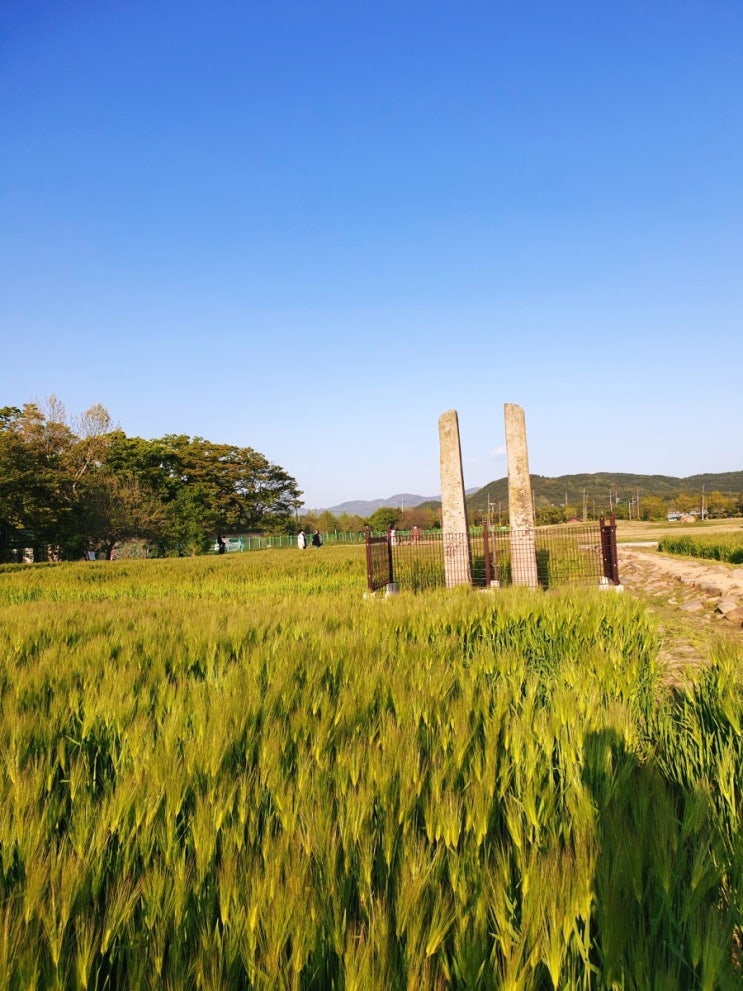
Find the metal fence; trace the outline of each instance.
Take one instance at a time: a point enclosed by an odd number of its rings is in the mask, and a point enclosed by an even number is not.
[[[297,547],[297,534],[257,535],[245,535],[233,535],[225,538],[227,552],[264,549],[271,548]],[[335,531],[322,531],[323,544],[350,543],[354,544],[365,542],[365,532],[347,532],[335,530]],[[216,553],[217,547],[216,541],[211,549]],[[311,536],[308,531],[308,543]]]
[[[524,547],[533,548],[538,586],[545,588],[573,585],[619,584],[616,548],[616,525],[613,516],[607,524],[602,517],[598,523],[545,526],[523,531],[500,527],[471,528],[468,534],[445,534],[441,531],[391,531],[383,536],[366,533],[367,584],[371,592],[389,586],[416,591],[447,586],[445,556],[460,574],[471,574],[471,585],[482,588],[514,584],[514,571],[517,583],[521,564],[519,557]]]

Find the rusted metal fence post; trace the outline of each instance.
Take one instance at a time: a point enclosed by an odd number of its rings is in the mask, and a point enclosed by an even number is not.
[[[367,584],[370,592],[374,591],[373,567],[371,549],[371,532],[368,526],[364,529],[365,539],[366,568],[367,574]]]
[[[603,571],[603,575],[614,585],[620,585],[616,537],[616,522],[615,517],[612,513],[608,525],[603,515],[600,518],[600,525]]]
[[[398,590],[395,582],[394,574],[393,553],[393,536],[394,530],[390,527],[386,533],[387,548],[389,567],[387,586],[387,594],[395,593]]]
[[[483,545],[485,576],[485,588],[491,588],[491,567],[489,541],[489,530],[487,520],[483,520]]]

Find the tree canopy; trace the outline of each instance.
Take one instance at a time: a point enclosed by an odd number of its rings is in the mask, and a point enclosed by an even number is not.
[[[162,554],[197,553],[207,548],[219,531],[285,532],[290,530],[302,496],[294,478],[255,450],[184,435],[171,435],[151,440],[129,436],[113,426],[106,408],[96,404],[70,423],[61,402],[51,396],[43,409],[36,403],[0,408],[0,556],[9,557],[24,547],[33,547],[36,559],[48,557],[73,558],[92,550],[109,556],[117,542],[137,538],[155,543]]]

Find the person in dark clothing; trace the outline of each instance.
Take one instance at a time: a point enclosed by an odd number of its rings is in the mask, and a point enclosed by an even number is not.
[[[320,532],[316,529],[315,529],[312,536],[312,547],[318,547],[322,546],[322,538]]]
[[[220,534],[217,539],[218,551],[219,554],[224,554],[226,550],[226,543],[223,536]]]

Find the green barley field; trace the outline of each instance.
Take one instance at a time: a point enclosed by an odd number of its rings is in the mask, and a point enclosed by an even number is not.
[[[739,532],[719,534],[685,534],[677,536],[670,535],[662,537],[659,542],[659,550],[664,552],[707,559],[734,564],[743,564],[743,530]]]
[[[448,989],[668,991],[743,987],[743,736],[743,657],[722,644],[688,695],[667,692],[656,664],[661,634],[638,603],[610,592],[455,591],[366,597],[363,547],[327,546],[318,551],[274,550],[193,559],[17,566],[0,568],[0,989],[276,989],[441,991]]]

